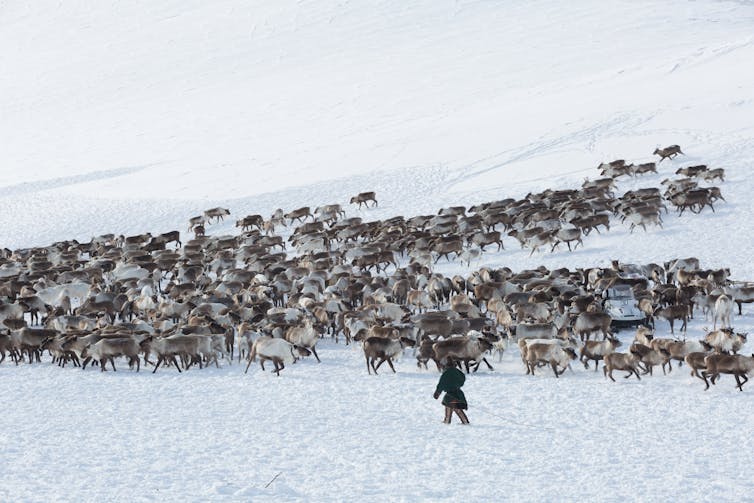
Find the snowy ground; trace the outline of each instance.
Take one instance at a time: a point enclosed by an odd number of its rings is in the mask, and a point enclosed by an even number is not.
[[[376,190],[381,207],[348,213],[373,218],[431,213],[443,206],[522,196],[533,190],[577,187],[604,160],[649,161],[654,147],[680,143],[687,155],[661,165],[661,174],[621,183],[620,190],[657,185],[681,166],[704,163],[727,170],[716,214],[667,216],[664,228],[629,235],[626,225],[587,239],[583,250],[531,256],[508,239],[505,253],[484,255],[481,265],[514,268],[604,265],[612,259],[643,263],[697,255],[705,267],[731,267],[733,280],[753,280],[750,165],[754,164],[754,72],[746,63],[754,58],[754,6],[751,2],[683,1],[480,2],[448,1],[263,1],[65,2],[0,1],[0,179],[0,247],[18,248],[107,233],[184,231],[188,218],[218,204],[231,208],[233,217],[338,202],[364,190]],[[308,360],[285,370],[279,379],[254,367],[246,376],[238,365],[185,373],[84,372],[47,365],[0,367],[1,501],[38,501],[107,498],[146,500],[514,500],[746,500],[752,492],[752,389],[739,394],[730,377],[708,392],[684,368],[669,375],[612,383],[580,367],[557,380],[547,373],[529,378],[513,350],[493,372],[482,370],[466,383],[472,427],[441,425],[441,406],[430,398],[438,374],[417,369],[409,354],[397,367],[399,373],[367,377],[361,352],[323,341],[320,365]],[[751,307],[733,321],[737,329],[754,332]],[[689,327],[689,337],[700,337],[705,323],[700,319]],[[214,234],[234,232],[232,221],[209,229]],[[469,270],[458,265],[439,265],[440,273]]]
[[[471,427],[441,425],[442,406],[431,398],[438,374],[417,369],[409,354],[397,366],[398,373],[367,377],[361,352],[326,341],[320,345],[321,365],[308,359],[282,371],[280,379],[253,366],[246,376],[238,365],[203,371],[144,373],[61,370],[51,365],[0,366],[6,406],[2,417],[4,477],[0,498],[5,501],[68,499],[83,495],[85,499],[172,500],[352,500],[443,501],[502,499],[514,501],[695,500],[742,501],[753,487],[747,468],[754,460],[751,450],[751,389],[739,394],[729,376],[709,392],[684,369],[641,379],[611,381],[578,366],[557,380],[547,371],[533,378],[525,375],[517,354],[506,354],[493,373],[483,369],[466,381]],[[278,479],[265,490],[264,486],[280,472]]]

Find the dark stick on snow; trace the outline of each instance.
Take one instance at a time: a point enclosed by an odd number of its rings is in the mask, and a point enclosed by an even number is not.
[[[264,486],[265,489],[269,487],[282,473],[283,472],[279,472]]]

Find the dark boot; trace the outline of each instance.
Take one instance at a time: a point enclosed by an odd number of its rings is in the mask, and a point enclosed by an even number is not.
[[[452,408],[446,406],[445,409],[445,417],[443,422],[446,424],[450,424],[451,422],[452,415],[453,409],[450,409]]]
[[[462,409],[455,409],[455,411],[461,421],[462,424],[469,424],[469,421],[465,413]]]

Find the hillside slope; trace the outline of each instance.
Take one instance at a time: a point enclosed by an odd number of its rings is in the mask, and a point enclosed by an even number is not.
[[[385,0],[377,2],[185,2],[4,2],[0,7],[0,135],[0,208],[18,223],[0,231],[2,246],[17,247],[108,232],[132,233],[182,227],[188,217],[215,203],[233,204],[233,213],[266,212],[283,205],[327,203],[353,195],[345,190],[306,192],[307,197],[289,203],[284,190],[337,178],[335,186],[376,191],[389,199],[392,179],[409,170],[423,182],[411,195],[433,208],[447,201],[483,200],[593,177],[598,162],[615,158],[647,160],[655,146],[678,142],[689,153],[685,160],[725,167],[734,178],[751,161],[754,72],[742,65],[754,53],[751,5],[729,2],[581,2],[567,9],[554,2],[507,2],[503,8],[495,3],[435,1],[405,3]]]

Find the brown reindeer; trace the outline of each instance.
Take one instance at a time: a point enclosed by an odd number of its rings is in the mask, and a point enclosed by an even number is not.
[[[350,204],[354,204],[358,203],[358,208],[360,209],[362,204],[368,207],[368,202],[370,201],[374,202],[373,207],[376,207],[378,204],[376,198],[375,192],[363,192],[351,198],[349,202]]]
[[[747,374],[754,370],[754,353],[750,357],[739,355],[711,354],[705,358],[704,362],[707,369],[701,373],[703,377],[706,385],[705,390],[709,389],[709,383],[707,379],[708,375],[713,385],[715,384],[721,373],[730,374],[735,376],[738,389],[742,392],[742,386],[749,380]]]
[[[369,375],[373,369],[376,376],[378,368],[386,361],[393,372],[396,372],[392,362],[393,358],[399,356],[405,347],[414,345],[414,341],[404,338],[395,339],[388,337],[371,336],[363,340],[363,348]],[[377,358],[380,361],[375,365]]]
[[[262,216],[258,214],[249,215],[240,220],[237,221],[235,225],[237,227],[241,227],[242,231],[250,230],[252,226],[256,227],[260,230],[262,230],[264,220]]]
[[[681,154],[685,155],[681,150],[680,145],[672,145],[662,149],[656,148],[653,154],[661,156],[660,162],[666,158],[672,159],[680,153]]]
[[[218,207],[212,208],[204,211],[204,215],[209,223],[213,217],[216,222],[223,220],[225,216],[230,215],[229,209]]]
[[[627,353],[612,353],[604,356],[604,363],[603,372],[605,376],[610,378],[614,383],[615,381],[612,375],[613,370],[621,370],[629,372],[624,378],[628,378],[632,375],[635,375],[639,381],[640,378],[637,367],[639,362],[638,356],[632,352]]]
[[[682,325],[681,329],[684,333],[686,330],[689,313],[689,309],[688,305],[672,305],[664,308],[658,306],[654,312],[654,317],[663,318],[669,322],[671,330],[671,334],[674,334],[674,320],[682,320]]]
[[[284,218],[288,219],[291,224],[295,220],[301,222],[305,219],[312,216],[311,212],[309,207],[302,207],[285,214]]]

